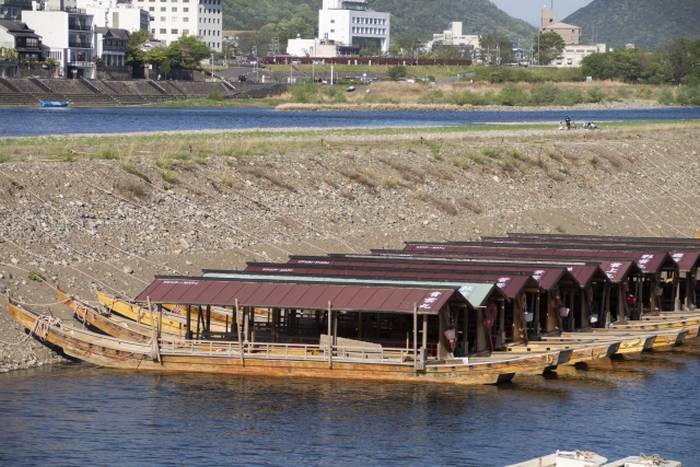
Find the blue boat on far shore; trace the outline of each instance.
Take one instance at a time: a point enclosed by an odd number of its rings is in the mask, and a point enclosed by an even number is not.
[[[40,100],[40,106],[43,108],[64,108],[69,106],[69,102],[68,100],[62,101],[58,101]]]

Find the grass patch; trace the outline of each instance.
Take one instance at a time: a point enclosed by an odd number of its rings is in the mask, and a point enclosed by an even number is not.
[[[148,191],[145,186],[141,183],[137,181],[132,178],[128,178],[121,180],[119,180],[115,186],[115,189],[117,189],[122,193],[133,198],[143,198],[148,195]]]
[[[94,159],[105,160],[115,160],[119,159],[119,157],[117,153],[112,149],[105,149],[100,152],[94,156]]]
[[[141,179],[147,183],[151,185],[151,181],[149,177],[135,166],[130,163],[125,161],[120,166],[124,171]]]
[[[598,167],[600,163],[600,159],[599,158],[594,156],[595,157],[593,157],[589,159],[589,163],[595,168],[597,168]]]
[[[9,162],[11,159],[9,155],[7,154],[0,154],[0,164],[3,163]]]
[[[483,214],[483,209],[473,200],[468,197],[464,197],[457,200],[457,204],[461,207],[466,209],[470,211],[475,214]]]
[[[46,282],[46,278],[39,272],[33,270],[28,272],[27,277],[29,280],[39,282]]]
[[[269,182],[273,185],[291,192],[296,192],[297,190],[295,186],[288,182],[283,178],[279,176],[272,172],[270,167],[263,168],[261,167],[244,168],[243,170],[244,172],[251,175]]]
[[[397,171],[400,177],[404,180],[410,182],[414,182],[419,183],[423,181],[423,174],[411,167],[396,160],[392,159],[379,159],[384,163],[392,168]]]
[[[463,156],[457,156],[451,159],[451,161],[452,165],[463,170],[467,169],[469,165],[469,160],[467,157]]]
[[[179,181],[177,175],[173,170],[165,169],[161,169],[160,168],[159,173],[161,177],[164,182],[170,185],[174,185],[178,183]]]
[[[451,216],[456,216],[459,212],[454,203],[450,201],[440,199],[429,193],[422,191],[418,191],[415,196],[417,199],[435,207],[441,211]]]
[[[377,192],[377,183],[374,178],[372,173],[366,169],[363,173],[355,170],[341,170],[340,173],[347,178],[352,181],[365,187],[372,192]]]
[[[392,176],[388,176],[384,178],[382,182],[382,186],[387,189],[395,189],[400,187],[401,185],[401,181],[398,177]]]
[[[501,154],[499,150],[492,148],[485,148],[483,149],[482,150],[482,154],[486,157],[491,159],[495,159],[497,160],[501,158]]]

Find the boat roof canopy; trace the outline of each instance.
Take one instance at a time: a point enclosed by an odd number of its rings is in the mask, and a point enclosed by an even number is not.
[[[468,304],[456,288],[444,287],[410,287],[316,283],[275,282],[270,280],[238,279],[219,279],[196,277],[159,276],[143,291],[136,297],[134,301],[162,304],[234,306],[238,302],[239,306],[256,307],[318,310],[351,311],[393,313],[413,313],[414,309],[420,314],[436,314],[449,302],[453,300]]]
[[[363,277],[359,274],[347,277],[316,275],[296,275],[299,273],[295,268],[271,267],[261,271],[245,271],[202,269],[203,277],[211,279],[264,280],[276,282],[321,283],[351,285],[390,286],[399,287],[437,287],[441,288],[448,287],[457,290],[469,304],[475,307],[484,306],[489,299],[504,297],[504,295],[493,281],[483,282],[449,281],[371,278]]]

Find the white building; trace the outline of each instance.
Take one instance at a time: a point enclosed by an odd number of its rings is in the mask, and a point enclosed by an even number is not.
[[[24,10],[22,14],[22,21],[42,37],[42,44],[49,49],[48,57],[59,64],[59,74],[71,78],[95,78],[95,37],[93,21],[93,17],[81,10],[59,11],[34,11]]]
[[[147,11],[151,18],[149,30],[153,37],[168,44],[184,36],[196,36],[214,51],[222,52],[222,35],[223,19],[222,0],[131,0],[132,5]]]
[[[147,11],[143,9],[130,4],[119,3],[115,0],[76,0],[77,8],[85,10],[87,14],[93,15],[95,27],[124,29],[130,32],[136,32],[140,30],[149,31],[150,16]]]
[[[387,53],[390,45],[390,28],[391,14],[369,10],[366,0],[323,0],[322,8],[319,12],[319,39],[323,41],[331,41],[343,46],[352,46],[362,48],[375,47],[383,53]]]
[[[580,67],[583,59],[584,58],[595,53],[605,53],[607,50],[606,44],[600,44],[586,45],[577,44],[565,46],[561,56],[554,60],[551,64],[552,65],[559,68],[574,67]]]
[[[480,48],[480,35],[463,35],[463,22],[451,22],[448,29],[439,34],[433,34],[433,39],[425,45],[427,49],[432,50],[433,45],[440,45],[458,47],[473,47],[475,50]]]
[[[324,41],[317,39],[307,39],[298,38],[294,39],[289,39],[286,52],[289,56],[296,57],[331,58],[345,55],[349,55],[351,50],[356,51],[357,49],[339,46],[331,41]]]

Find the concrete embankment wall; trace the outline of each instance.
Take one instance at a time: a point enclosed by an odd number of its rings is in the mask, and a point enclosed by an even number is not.
[[[36,78],[20,79],[10,79],[0,78],[0,106],[17,105],[35,105],[40,100],[70,100],[73,106],[85,106],[135,105],[154,103],[170,100],[217,96],[224,99],[237,98],[260,98],[281,93],[284,89],[284,85],[241,83],[140,80],[134,81],[41,79]]]

